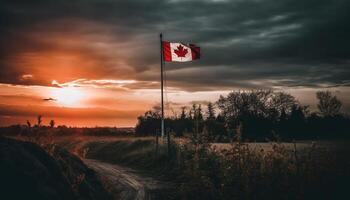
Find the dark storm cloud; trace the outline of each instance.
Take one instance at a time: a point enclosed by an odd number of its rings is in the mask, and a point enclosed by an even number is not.
[[[162,31],[168,40],[198,43],[202,48],[202,59],[198,62],[179,64],[166,64],[168,84],[186,90],[209,90],[226,89],[234,87],[257,88],[287,86],[324,87],[349,86],[350,42],[348,38],[350,34],[350,3],[345,0],[317,0],[297,1],[291,0],[277,1],[273,0],[191,1],[152,1],[142,0],[120,1],[99,0],[79,1],[46,0],[40,1],[11,1],[1,2],[1,66],[0,82],[22,84],[44,84],[43,80],[22,81],[12,77],[20,77],[27,72],[22,67],[13,67],[12,56],[19,53],[38,52],[57,47],[48,40],[41,39],[47,35],[78,35],[95,44],[108,44],[113,53],[102,50],[94,46],[81,46],[74,50],[92,55],[90,59],[97,59],[100,79],[111,78],[127,69],[129,73],[123,77],[136,79],[140,81],[157,81],[159,77],[159,46],[157,34]],[[121,61],[116,62],[113,57],[119,57]],[[71,77],[75,78],[91,78],[89,77]]]

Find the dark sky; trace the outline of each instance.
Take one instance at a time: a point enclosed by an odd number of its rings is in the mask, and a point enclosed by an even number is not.
[[[247,88],[282,86],[287,87],[303,86],[308,87],[328,87],[349,86],[350,30],[350,2],[345,0],[308,0],[304,1],[286,0],[278,1],[274,0],[194,1],[189,0],[159,1],[138,0],[122,1],[102,0],[66,1],[58,0],[26,1],[6,0],[1,2],[1,67],[0,82],[5,83],[35,84],[44,85],[50,82],[44,78],[24,82],[15,78],[24,73],[25,61],[12,61],[18,56],[28,53],[36,53],[56,49],[84,53],[97,60],[100,67],[97,77],[106,78],[120,73],[119,69],[138,73],[124,76],[146,81],[158,79],[159,50],[158,33],[163,32],[166,39],[173,41],[194,42],[202,47],[202,61],[189,64],[172,64],[167,67],[169,82],[185,90],[214,90],[218,88],[240,87]],[[50,41],[61,37],[82,38],[83,42],[70,46],[64,46]],[[111,45],[105,51],[97,48],[98,43]],[[71,76],[71,80],[82,77]],[[119,56],[118,64],[114,59]]]

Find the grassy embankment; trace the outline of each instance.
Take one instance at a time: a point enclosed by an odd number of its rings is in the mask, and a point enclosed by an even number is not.
[[[104,184],[97,176],[95,172],[88,168],[77,156],[73,155],[66,150],[54,145],[49,145],[37,144],[30,142],[21,141],[3,137],[0,137],[0,199],[35,199],[40,200],[63,199],[82,199],[87,200],[112,199],[111,194],[105,189]]]

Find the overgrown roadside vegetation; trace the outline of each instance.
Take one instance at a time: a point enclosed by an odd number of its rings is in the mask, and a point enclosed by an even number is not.
[[[102,199],[111,200],[116,198],[118,196],[112,190],[107,183],[98,176],[96,172],[91,169],[77,156],[71,153],[65,149],[58,146],[54,144],[48,145],[48,144],[43,147],[59,164],[61,171],[68,181],[71,186],[73,190],[77,195],[78,199],[85,199],[98,200]]]
[[[172,144],[171,155],[168,159],[166,145],[160,145],[158,155],[155,151],[155,142],[151,140],[116,141],[108,143],[104,142],[92,142],[85,145],[81,151],[86,151],[86,157],[131,167],[159,177],[175,183],[176,187],[165,195],[169,199],[335,199],[348,197],[346,190],[346,184],[350,177],[349,170],[350,164],[347,158],[348,152],[344,150],[330,149],[313,144],[310,148],[301,151],[284,147],[283,143],[272,143],[272,151],[251,149],[248,144],[232,143],[230,148],[217,149],[205,141],[205,137],[198,140],[180,144]]]

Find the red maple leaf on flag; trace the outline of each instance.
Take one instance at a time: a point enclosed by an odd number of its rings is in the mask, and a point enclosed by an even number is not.
[[[188,50],[183,48],[183,47],[184,46],[180,45],[176,47],[178,48],[173,51],[177,54],[178,57],[185,57],[188,52]]]

